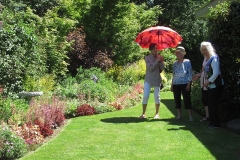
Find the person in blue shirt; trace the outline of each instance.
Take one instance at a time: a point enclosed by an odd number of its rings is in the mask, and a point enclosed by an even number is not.
[[[188,110],[189,118],[190,121],[193,121],[192,112],[192,107],[190,93],[191,93],[192,73],[192,68],[191,63],[189,59],[185,59],[184,57],[186,53],[185,50],[185,48],[181,46],[180,46],[176,48],[175,54],[177,58],[177,60],[173,65],[173,77],[172,81],[171,90],[172,91],[174,96],[175,106],[177,110],[177,115],[176,119],[182,119],[181,110],[181,96],[182,94],[185,108],[186,109]]]

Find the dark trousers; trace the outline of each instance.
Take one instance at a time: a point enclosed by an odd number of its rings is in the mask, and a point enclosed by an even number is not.
[[[202,103],[204,107],[207,106],[208,106],[208,90],[204,90],[202,87],[202,100],[201,98],[202,102]]]
[[[218,110],[219,104],[220,103],[223,90],[223,87],[219,87],[217,88],[213,88],[208,90],[208,105],[210,120],[210,124],[217,126],[220,126],[220,122],[218,114]]]
[[[180,109],[181,107],[181,96],[182,94],[183,98],[185,109],[191,109],[192,107],[191,102],[191,98],[190,96],[191,90],[187,92],[185,89],[187,85],[188,84],[182,84],[178,85],[173,85],[173,91],[174,97],[176,108],[176,109]]]

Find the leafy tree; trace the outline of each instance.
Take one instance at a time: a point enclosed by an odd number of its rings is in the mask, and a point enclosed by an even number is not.
[[[1,0],[0,4],[1,3],[5,8],[7,8],[12,11],[16,12],[20,12],[25,10],[27,6],[25,6],[27,5],[21,2],[23,1],[13,0]]]
[[[64,76],[67,71],[68,73],[67,66],[67,62],[68,56],[67,58],[67,53],[70,49],[70,43],[67,42],[66,37],[70,30],[72,30],[75,24],[73,20],[65,18],[62,18],[58,17],[57,12],[57,8],[56,10],[52,10],[45,14],[45,16],[41,19],[41,23],[38,27],[38,33],[37,35],[42,39],[39,42],[46,57],[46,65],[48,69],[48,73],[52,73],[55,75],[60,76]]]
[[[148,5],[149,6],[153,6],[154,0],[129,0],[132,2],[138,5],[142,5],[144,3]]]
[[[69,44],[66,40],[65,36],[72,28],[75,23],[71,20],[63,18],[59,18],[54,9],[46,13],[44,17],[40,17],[34,14],[31,9],[27,7],[26,9],[17,12],[10,7],[5,7],[0,16],[2,20],[3,25],[0,31],[1,53],[0,53],[3,58],[1,60],[1,70],[0,72],[1,76],[0,83],[5,85],[5,87],[9,93],[14,92],[18,92],[22,90],[22,84],[26,77],[31,77],[37,79],[43,75],[47,74],[52,74],[56,77],[64,76],[67,71],[67,65],[66,61],[67,57],[67,53],[70,48]]]
[[[38,45],[38,39],[35,33],[35,29],[29,25],[24,23],[20,17],[22,17],[22,13],[17,14],[5,8],[0,16],[0,18],[4,20],[2,27],[0,30],[0,53],[1,57],[0,64],[1,68],[0,69],[0,83],[5,85],[8,93],[17,92],[21,90],[22,82],[26,74],[39,75],[44,72],[46,68],[42,67],[43,65],[42,55],[37,53],[40,51]]]
[[[69,33],[67,37],[67,41],[72,42],[72,50],[68,52],[68,56],[69,58],[68,62],[69,64],[68,69],[71,74],[71,75],[75,76],[77,72],[77,69],[81,66],[85,68],[98,67],[104,70],[112,66],[113,62],[108,56],[106,53],[99,51],[98,51],[91,46],[90,47],[86,45],[85,38],[86,36],[84,32],[82,27],[80,28],[78,28],[74,31]]]
[[[82,66],[89,69],[91,66],[100,67],[105,70],[111,65],[113,59],[115,64],[124,64],[135,61],[144,56],[144,55],[134,40],[138,32],[157,23],[157,15],[161,14],[161,11],[159,7],[154,7],[150,9],[144,4],[139,6],[129,2],[128,0],[120,1],[98,0],[93,2],[89,1],[79,0],[73,1],[63,0],[59,8],[58,13],[61,17],[70,18],[78,20],[77,29],[69,33],[67,39],[72,42],[73,50],[68,52],[69,60],[69,64],[68,68],[72,75],[76,75],[76,69]]]
[[[95,48],[100,51],[107,52],[109,56],[112,56],[112,58],[116,64],[125,64],[134,61],[142,56],[140,52],[139,48],[134,41],[136,34],[144,28],[142,27],[150,26],[156,23],[156,18],[161,12],[160,8],[156,7],[149,9],[144,5],[138,6],[132,3],[129,3],[129,0],[118,0],[114,1],[108,0],[97,0],[92,3],[90,7],[83,16],[79,23],[84,26],[84,31],[86,34],[86,42]]]
[[[57,7],[52,10],[47,12],[44,17],[38,17],[40,16],[34,14],[30,8],[27,8],[22,18],[25,23],[32,26],[34,29],[35,27],[35,33],[38,38],[38,45],[40,49],[39,54],[41,54],[43,58],[43,60],[47,69],[46,72],[50,74],[53,74],[57,76],[64,76],[67,71],[68,73],[67,66],[67,53],[70,49],[70,44],[66,41],[66,36],[70,30],[72,30],[73,26],[75,25],[75,21],[65,18],[60,18],[57,14],[58,9]]]
[[[81,21],[81,20],[83,16],[89,9],[91,4],[91,0],[73,0],[75,1],[69,0],[60,0],[58,8],[59,6],[58,14],[60,17],[64,17],[72,19],[77,21]],[[81,25],[77,27],[79,27],[82,25],[80,24]]]
[[[33,10],[33,14],[34,13],[39,16],[42,17],[46,14],[48,10],[52,10],[55,6],[58,6],[59,2],[59,0],[40,0],[42,1],[36,0],[20,0]]]
[[[52,9],[59,4],[59,0],[26,0],[1,0],[1,3],[5,6],[11,9],[12,10],[19,11],[23,11],[28,7],[32,9],[34,14],[39,15],[37,16],[43,17],[47,12],[47,11]]]

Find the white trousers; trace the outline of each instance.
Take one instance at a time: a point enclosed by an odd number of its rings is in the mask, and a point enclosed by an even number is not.
[[[144,85],[144,90],[142,104],[147,104],[148,102],[149,97],[151,89],[152,88],[149,83],[145,82]],[[155,104],[160,104],[160,86],[154,86],[154,94]]]

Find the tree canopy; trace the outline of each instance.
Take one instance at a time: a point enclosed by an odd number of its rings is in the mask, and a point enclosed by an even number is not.
[[[68,73],[75,74],[78,67],[100,67],[104,70],[113,64],[118,65],[125,65],[140,59],[143,57],[146,50],[143,50],[133,41],[139,32],[151,26],[160,25],[168,26],[180,33],[183,38],[182,44],[187,50],[187,56],[193,60],[193,65],[196,69],[200,67],[200,62],[198,59],[202,58],[200,53],[198,44],[204,39],[207,29],[203,28],[205,21],[195,19],[195,9],[206,0],[202,0],[197,2],[188,0],[183,0],[172,3],[168,0],[160,1],[150,1],[118,0],[114,1],[110,0],[76,0],[48,1],[37,2],[28,0],[20,1],[16,0],[4,1],[0,2],[5,6],[0,18],[2,19],[4,25],[2,31],[8,31],[6,26],[10,23],[8,16],[17,22],[13,22],[18,27],[24,24],[23,30],[29,28],[29,32],[35,40],[33,44],[25,38],[22,42],[29,42],[31,47],[25,47],[20,43],[15,43],[22,47],[23,53],[31,53],[33,49],[39,60],[38,68],[47,73],[56,75],[57,77],[61,77]],[[12,34],[17,38],[23,38],[16,34]],[[20,55],[12,50],[12,54]],[[24,71],[24,75],[30,74]],[[0,82],[5,84],[5,81]]]

